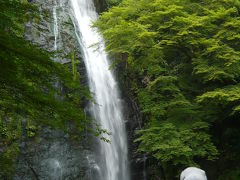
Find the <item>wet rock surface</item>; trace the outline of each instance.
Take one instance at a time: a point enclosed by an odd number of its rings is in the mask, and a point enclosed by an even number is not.
[[[92,154],[89,149],[89,144],[85,141],[73,141],[69,135],[60,130],[51,129],[50,127],[41,127],[39,134],[35,137],[29,138],[26,132],[23,131],[23,135],[19,147],[20,151],[15,163],[15,171],[14,180],[52,180],[89,179],[94,179],[95,173],[95,169]],[[82,83],[86,83],[85,72],[85,67],[81,55],[81,49],[79,46],[75,32],[74,26],[71,19],[71,8],[68,0],[29,0],[29,2],[34,3],[39,7],[40,15],[37,19],[30,18],[25,27],[25,38],[34,44],[50,52],[57,50],[54,60],[63,64],[70,64],[71,62],[70,54],[74,51],[75,57],[79,62],[77,69],[83,78],[82,79]],[[53,9],[54,5],[56,8],[58,26],[57,45],[57,49],[54,48],[55,37],[54,30],[54,24]],[[25,125],[23,121],[23,130],[24,130]],[[30,16],[31,18],[31,13],[29,11]]]
[[[20,146],[20,153],[18,158],[16,162],[16,169],[15,173],[14,180],[25,180],[42,179],[46,180],[73,179],[88,179],[90,167],[90,162],[88,158],[91,154],[89,150],[80,143],[73,142],[68,135],[63,132],[59,130],[54,130],[50,128],[46,127],[41,130],[39,136],[32,139],[25,137],[19,146]]]
[[[141,115],[140,110],[136,101],[131,93],[127,87],[126,86],[123,92],[125,105],[124,103],[124,110],[126,118],[126,123],[128,140],[129,158],[129,164],[131,171],[131,180],[145,180],[147,175],[146,163],[147,160],[145,156],[138,153],[137,152],[138,144],[134,142],[134,141],[136,137],[136,131],[141,129],[143,122],[142,113]]]
[[[70,7],[70,1],[66,0],[32,0],[31,4],[32,3],[36,4],[39,8],[40,13],[38,18],[32,19],[30,18],[25,28],[25,38],[40,47],[50,52],[55,51],[54,42],[55,44],[54,24],[53,9],[55,6],[57,18],[57,30],[58,30],[56,38],[56,42],[57,46],[55,55],[56,59],[55,60],[64,64],[71,62],[70,55],[74,50],[75,54],[75,58],[82,61],[81,52],[81,47],[79,46],[74,27],[74,25],[72,22],[72,11]]]

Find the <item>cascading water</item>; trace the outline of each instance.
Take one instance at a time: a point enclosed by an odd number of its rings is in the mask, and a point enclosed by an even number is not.
[[[78,40],[82,48],[85,64],[87,70],[88,80],[91,92],[92,92],[96,103],[91,103],[91,112],[93,116],[101,125],[101,127],[112,134],[109,136],[110,144],[100,140],[99,156],[103,158],[97,163],[100,168],[99,176],[101,180],[129,180],[129,171],[127,163],[127,143],[125,126],[122,112],[121,101],[118,90],[118,86],[112,72],[109,69],[109,65],[106,53],[102,50],[96,50],[90,47],[92,45],[103,41],[98,33],[91,26],[92,22],[98,19],[98,17],[92,0],[71,0],[72,10],[73,8],[74,23]]]
[[[54,0],[53,8],[53,12],[54,26],[54,51],[58,50],[57,49],[57,45],[58,31],[58,26],[57,11],[57,4],[56,0]]]

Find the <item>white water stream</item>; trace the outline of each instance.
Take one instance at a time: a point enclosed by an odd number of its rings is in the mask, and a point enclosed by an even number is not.
[[[57,2],[58,1],[54,0],[53,8],[53,12],[54,26],[54,51],[56,51],[58,47],[57,48],[58,33],[58,25],[57,10]]]
[[[118,84],[117,84],[113,74],[109,69],[109,65],[107,56],[104,50],[97,50],[89,46],[102,41],[103,41],[100,35],[94,29],[90,27],[93,21],[97,20],[98,16],[95,10],[92,0],[71,0],[74,19],[74,23],[78,40],[81,46],[87,71],[89,85],[94,97],[96,103],[91,103],[91,111],[92,115],[101,126],[101,128],[106,130],[112,134],[107,137],[112,142],[108,143],[101,141],[99,142],[100,146],[98,152],[98,154],[101,159],[97,164],[99,168],[99,179],[104,180],[129,180],[129,171],[127,163],[127,142],[125,126],[122,111],[121,101],[118,90]]]

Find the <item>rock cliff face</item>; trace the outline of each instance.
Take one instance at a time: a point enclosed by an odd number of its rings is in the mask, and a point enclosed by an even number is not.
[[[81,59],[80,49],[75,32],[74,26],[72,22],[71,17],[70,1],[66,0],[32,0],[31,2],[39,5],[40,17],[36,19],[30,19],[26,26],[25,34],[25,38],[40,47],[51,52],[55,50],[54,43],[55,43],[54,24],[54,6],[56,11],[57,31],[56,42],[58,55],[57,53],[56,57],[58,62],[65,63],[69,63],[71,60],[66,56],[70,54],[73,50],[77,52],[76,54],[76,58]]]
[[[94,168],[92,155],[89,149],[90,147],[87,142],[79,141],[73,141],[69,135],[60,130],[55,130],[48,127],[41,127],[39,134],[34,137],[28,137],[26,132],[23,131],[22,139],[20,145],[19,144],[20,152],[18,158],[15,163],[16,167],[14,178],[16,180],[30,180],[37,179],[41,180],[80,179],[94,179]],[[55,40],[54,29],[54,25],[53,8],[56,7],[58,31],[56,38],[57,52],[54,59],[55,60],[64,64],[71,63],[70,55],[73,50],[75,53],[76,59],[80,60],[78,70],[83,77],[85,73],[85,67],[81,58],[80,48],[76,38],[74,26],[71,19],[71,11],[69,7],[69,0],[31,0],[31,3],[35,3],[39,6],[40,14],[39,19],[30,19],[26,25],[25,32],[25,38],[40,47],[51,52],[55,50],[54,44]],[[24,120],[23,121],[23,130],[26,126]],[[83,78],[83,83],[85,83],[85,78]]]
[[[126,127],[127,127],[128,146],[129,152],[129,165],[131,169],[131,180],[146,180],[147,178],[147,158],[143,155],[137,153],[138,144],[134,142],[134,141],[136,137],[136,131],[142,128],[143,122],[143,118],[137,103],[134,96],[131,92],[126,82],[124,82],[118,81],[120,82],[120,86],[122,90],[122,96],[124,100],[124,112],[127,123]],[[121,72],[122,67],[118,67],[118,71]]]
[[[18,158],[16,162],[16,169],[14,179],[17,180],[49,179],[53,180],[66,179],[89,179],[88,176],[90,176],[90,167],[91,165],[89,159],[91,155],[87,148],[80,143],[74,142],[70,139],[68,135],[58,130],[53,130],[50,128],[46,127],[41,129],[42,130],[39,136],[33,140],[26,137],[23,140],[20,145],[20,153]]]

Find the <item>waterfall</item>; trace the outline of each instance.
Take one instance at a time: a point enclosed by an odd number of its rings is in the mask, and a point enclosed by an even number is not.
[[[90,27],[93,21],[97,20],[98,17],[92,0],[71,0],[72,10],[73,10],[74,22],[77,37],[81,47],[87,72],[89,86],[95,100],[95,103],[91,103],[91,112],[94,119],[100,124],[102,129],[106,130],[112,134],[106,138],[110,139],[110,144],[100,140],[98,154],[101,159],[97,163],[100,168],[99,171],[99,178],[102,180],[129,180],[129,171],[127,163],[127,142],[125,126],[122,111],[122,106],[117,83],[112,72],[109,69],[109,65],[106,53],[103,49],[103,47],[97,50],[89,46],[104,41],[96,31],[97,30]]]
[[[57,49],[57,45],[58,31],[58,26],[57,11],[57,4],[56,0],[54,0],[53,8],[53,12],[54,26],[54,51],[58,50]]]

